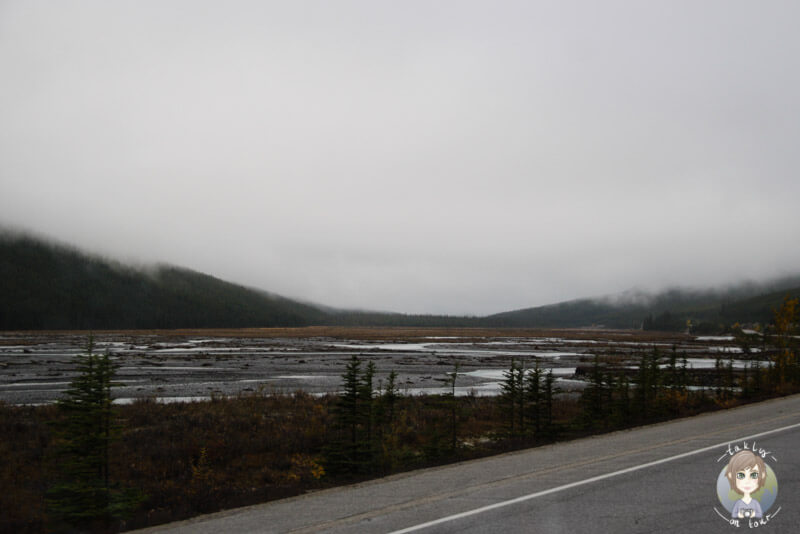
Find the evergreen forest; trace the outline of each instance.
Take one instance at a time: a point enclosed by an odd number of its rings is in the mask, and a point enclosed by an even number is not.
[[[697,334],[725,332],[733,325],[767,324],[785,296],[800,297],[800,276],[790,276],[770,281],[744,283],[720,289],[691,290],[673,289],[653,294],[634,291],[612,297],[582,299],[484,316],[413,315],[398,313],[344,310],[302,302],[257,289],[245,287],[185,268],[166,265],[135,267],[25,234],[6,231],[0,234],[0,330],[80,330],[214,328],[334,326],[543,328],[571,328],[594,327],[672,331],[690,331]]]

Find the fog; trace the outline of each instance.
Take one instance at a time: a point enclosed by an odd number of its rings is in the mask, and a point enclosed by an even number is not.
[[[331,306],[419,313],[484,314],[637,288],[713,285],[799,272],[800,124],[800,36],[796,29],[800,5],[795,1],[419,2],[340,1],[336,2],[66,1],[0,1],[0,221],[126,261],[174,263],[240,283]]]

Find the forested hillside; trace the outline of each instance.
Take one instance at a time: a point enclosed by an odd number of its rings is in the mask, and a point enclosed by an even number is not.
[[[493,326],[507,326],[520,327],[532,325],[554,327],[597,326],[616,328],[677,331],[687,329],[690,325],[693,332],[697,333],[722,331],[736,323],[752,323],[769,324],[773,318],[773,312],[780,307],[783,300],[787,295],[794,297],[800,296],[800,277],[787,277],[761,284],[749,283],[736,285],[723,289],[705,290],[673,289],[654,294],[634,292],[613,297],[593,299],[584,299],[502,313],[487,317],[486,321]]]
[[[24,235],[0,234],[0,330],[40,329],[176,328],[298,326],[320,323],[325,314],[317,308],[287,299],[226,282],[191,270],[168,266],[138,269]]]
[[[694,332],[721,332],[735,323],[768,323],[786,295],[800,296],[800,275],[769,282],[740,284],[723,289],[694,290],[674,289],[653,294],[633,291],[607,298],[583,299],[480,317],[405,314],[342,310],[314,306],[220,280],[211,276],[183,268],[168,266],[137,268],[19,233],[0,233],[0,330],[39,329],[111,329],[260,327],[322,325],[356,326],[565,328],[594,326],[654,330],[685,330],[689,321]]]

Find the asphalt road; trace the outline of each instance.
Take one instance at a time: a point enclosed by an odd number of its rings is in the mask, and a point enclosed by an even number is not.
[[[501,533],[533,532],[552,533],[741,532],[757,528],[762,532],[800,532],[800,395],[721,412],[439,468],[425,470],[295,498],[205,516],[141,531],[155,533],[283,532],[304,533]],[[752,447],[754,440],[778,479],[778,496],[759,525],[740,519],[738,527],[729,523],[728,513],[717,498],[716,481],[729,456],[728,447]]]

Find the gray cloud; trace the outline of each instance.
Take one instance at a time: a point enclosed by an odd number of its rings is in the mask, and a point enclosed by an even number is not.
[[[798,271],[798,163],[800,73],[793,66],[800,49],[795,25],[800,9],[795,2],[718,1],[618,2],[123,2],[0,2],[0,219],[126,259],[171,262],[272,291],[334,305],[413,312],[486,313],[638,287],[705,284]]]

